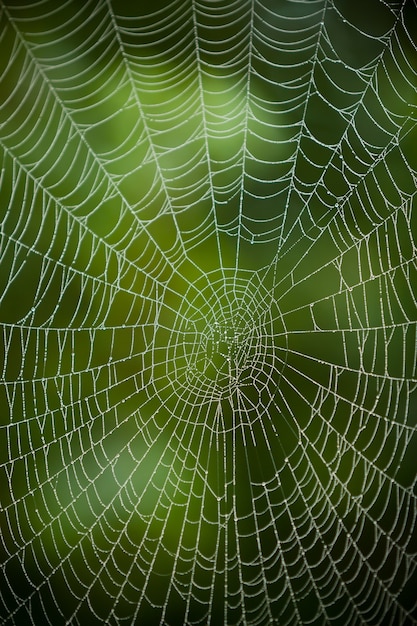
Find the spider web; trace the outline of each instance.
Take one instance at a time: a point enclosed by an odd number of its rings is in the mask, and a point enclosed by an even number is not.
[[[2,624],[265,624],[417,625],[416,416],[416,215],[417,7],[415,1],[279,0],[179,0],[130,3],[122,0],[0,2],[1,333],[0,618]]]

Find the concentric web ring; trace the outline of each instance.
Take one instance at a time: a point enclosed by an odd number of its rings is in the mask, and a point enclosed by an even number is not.
[[[267,418],[269,409],[278,389],[282,360],[285,356],[285,334],[282,320],[276,302],[254,273],[230,271],[228,275],[223,271],[209,273],[190,285],[173,322],[173,330],[156,331],[155,350],[166,370],[155,384],[161,403],[180,419],[190,423],[196,421],[219,432],[239,427],[252,427],[254,420]],[[169,339],[165,351],[163,343],[168,333]],[[172,311],[164,316],[169,317]]]
[[[416,0],[155,0],[151,3],[125,0],[0,0],[0,625],[148,625],[417,626],[417,546],[417,265],[416,202],[417,194],[417,7]]]

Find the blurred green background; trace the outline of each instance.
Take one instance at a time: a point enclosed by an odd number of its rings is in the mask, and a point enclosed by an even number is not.
[[[268,2],[159,2],[147,3],[68,1],[61,6],[50,1],[0,3],[0,201],[1,221],[0,322],[3,336],[0,385],[1,619],[4,624],[235,624],[417,624],[415,599],[416,493],[416,270],[415,253],[417,13],[416,2]]]

